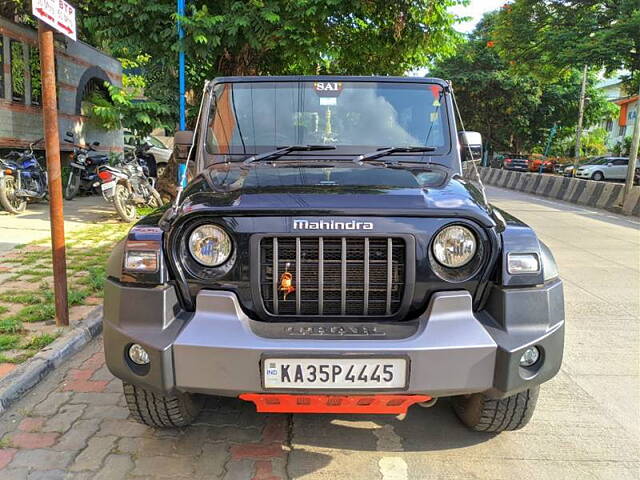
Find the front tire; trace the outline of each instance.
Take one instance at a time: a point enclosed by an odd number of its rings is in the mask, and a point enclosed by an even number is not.
[[[67,200],[72,200],[77,194],[80,188],[80,173],[76,173],[74,168],[70,173],[66,188],[65,189],[64,198]]]
[[[126,186],[122,184],[117,184],[115,187],[113,200],[116,211],[125,222],[132,223],[136,218],[136,206],[130,201],[130,194]]]
[[[14,214],[18,214],[24,212],[26,208],[27,202],[26,198],[16,197],[16,182],[14,177],[8,175],[0,178],[0,203],[7,212]]]
[[[602,172],[596,172],[591,176],[592,180],[597,181],[603,181],[605,177],[604,176]]]
[[[454,410],[460,420],[468,427],[474,431],[496,433],[521,429],[529,422],[533,415],[539,394],[539,385],[502,399],[492,399],[481,393],[457,397],[453,399]]]
[[[123,382],[123,387],[127,405],[132,417],[137,421],[152,427],[167,428],[184,427],[192,423],[200,412],[203,404],[203,397],[184,393],[180,393],[176,395],[161,395],[137,386]]]

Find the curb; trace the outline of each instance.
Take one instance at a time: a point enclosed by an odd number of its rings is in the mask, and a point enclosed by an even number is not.
[[[0,381],[0,414],[4,413],[9,407],[23,396],[32,388],[45,378],[64,361],[79,351],[102,332],[102,325],[103,307],[100,305],[95,307],[80,324],[64,334],[38,353],[4,377]]]
[[[480,177],[485,184],[520,191],[531,194],[560,200],[570,203],[608,210],[612,212],[629,216],[640,217],[640,186],[634,186],[625,204],[621,206],[624,185],[622,183],[598,182],[588,180],[527,172],[521,172],[483,167],[478,167]]]

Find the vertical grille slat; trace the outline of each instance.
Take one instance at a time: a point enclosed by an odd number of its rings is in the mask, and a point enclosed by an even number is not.
[[[393,247],[392,240],[390,237],[387,241],[387,274],[386,297],[386,315],[390,315],[391,309],[392,284],[393,282],[393,263],[392,259],[393,255]]]
[[[273,296],[272,294],[273,302],[273,308],[274,314],[278,315],[279,309],[278,294],[278,251],[278,238],[273,237],[273,242],[272,250],[273,262],[273,274],[272,272],[273,280]]]
[[[347,252],[346,239],[344,236],[341,240],[341,315],[345,316],[346,312],[346,302],[347,280]]]
[[[368,315],[369,305],[370,274],[369,270],[370,266],[370,257],[369,248],[370,244],[368,236],[365,240],[363,256],[364,270],[364,290],[363,311],[363,315]]]
[[[318,309],[318,315],[323,315],[324,289],[324,241],[323,237],[319,237],[318,244]]]
[[[296,272],[294,282],[295,287],[296,307],[296,315],[301,315],[301,298],[303,293],[301,286],[301,241],[298,236],[296,239],[296,249],[295,272]]]
[[[260,241],[260,290],[266,314],[282,317],[386,317],[396,315],[402,306],[406,282],[406,245],[404,239],[395,237],[357,236],[269,236]],[[293,290],[287,294],[280,290],[283,272],[291,272]]]

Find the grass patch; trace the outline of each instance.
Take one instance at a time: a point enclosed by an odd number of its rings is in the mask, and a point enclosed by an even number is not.
[[[0,363],[9,363],[18,364],[22,363],[33,356],[38,352],[34,351],[26,351],[12,357],[8,357],[0,353]]]
[[[7,319],[15,320],[17,322],[29,323],[40,322],[53,319],[55,316],[55,307],[53,303],[31,305],[25,307],[12,316],[7,317]]]
[[[61,333],[42,333],[29,338],[33,333],[23,327],[29,323],[51,323],[55,317],[54,294],[49,279],[52,275],[50,239],[43,239],[31,243],[9,253],[2,262],[8,264],[11,276],[9,280],[24,280],[27,287],[10,289],[0,284],[0,300],[3,304],[0,308],[0,349],[4,354],[0,353],[0,362],[21,363],[55,340]],[[101,297],[106,276],[106,264],[115,244],[123,238],[130,229],[129,224],[115,223],[113,224],[99,224],[68,233],[67,239],[68,297],[69,307],[85,305],[88,296]],[[6,350],[12,350],[11,355],[6,354]]]
[[[13,334],[15,335],[7,334],[0,334],[0,351],[11,350],[16,348],[20,344],[22,337],[19,335]]]
[[[21,321],[11,317],[9,317],[4,319],[0,319],[0,334],[12,334],[22,331],[23,325]]]
[[[25,348],[31,350],[40,350],[45,347],[51,343],[60,335],[59,333],[53,334],[44,333],[33,337],[24,347]]]
[[[41,303],[43,303],[43,299],[42,296],[35,293],[21,293],[15,290],[13,290],[0,294],[0,300],[10,303],[17,303],[31,305]]]

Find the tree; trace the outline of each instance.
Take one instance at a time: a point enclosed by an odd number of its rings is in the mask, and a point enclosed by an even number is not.
[[[466,0],[356,0],[348,2],[336,0],[189,0],[187,16],[181,19],[187,34],[184,43],[187,61],[187,85],[198,93],[204,80],[223,75],[344,73],[349,74],[401,74],[453,53],[460,37],[453,28],[456,17],[448,12],[448,8]],[[178,44],[176,32],[175,0],[83,0],[79,2],[81,33],[83,38],[119,57],[132,59],[141,54],[148,55],[151,59],[144,69],[147,86],[145,96],[176,108],[177,58]]]
[[[609,74],[622,68],[630,71],[631,91],[636,92],[640,81],[640,9],[638,0],[515,0],[503,8],[498,16],[493,39],[502,57],[512,63],[513,67],[543,76],[587,65],[593,69],[605,69]]]
[[[483,18],[465,44],[461,46],[453,57],[436,62],[431,74],[451,80],[466,129],[480,131],[494,150],[526,151],[545,142],[550,129],[555,122],[560,130],[558,137],[575,128],[578,110],[577,100],[580,88],[580,72],[574,69],[552,75],[544,79],[516,69],[500,55],[495,46],[495,25],[501,13],[489,13]],[[595,76],[590,74],[587,91],[588,101],[585,113],[585,128],[612,114],[615,109],[595,87]]]

